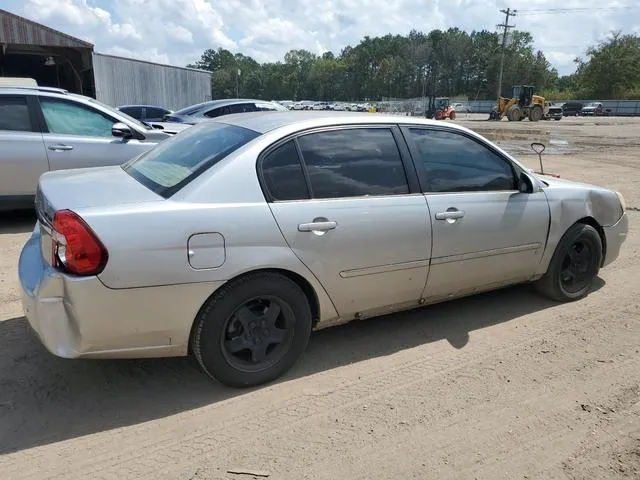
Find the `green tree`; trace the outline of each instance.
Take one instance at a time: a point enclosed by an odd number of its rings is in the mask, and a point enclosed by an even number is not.
[[[640,36],[632,35],[623,35],[620,31],[611,33],[610,38],[600,44],[589,49],[586,60],[578,59],[577,79],[580,90],[588,97],[602,99],[624,98],[640,92]]]

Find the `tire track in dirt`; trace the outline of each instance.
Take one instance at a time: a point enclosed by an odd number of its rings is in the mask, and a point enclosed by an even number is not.
[[[31,468],[19,467],[16,463],[26,451],[8,455],[9,464],[3,470],[9,474],[21,473],[19,479],[44,478],[47,474],[55,478],[72,478],[79,473],[81,478],[116,475],[122,478],[157,478],[157,467],[168,460],[180,470],[196,462],[201,456],[222,446],[226,449],[242,445],[242,438],[250,438],[256,432],[273,432],[293,425],[307,423],[327,413],[352,404],[360,404],[384,392],[392,391],[458,370],[480,360],[497,354],[495,341],[485,336],[461,351],[445,348],[430,349],[421,347],[397,354],[391,363],[388,358],[369,361],[362,369],[350,367],[345,379],[337,386],[335,375],[342,372],[327,372],[248,394],[249,398],[230,400],[170,419],[101,434],[99,439],[88,437],[57,443],[57,452],[48,453],[46,447],[40,447],[29,452]],[[554,307],[557,317],[550,318],[542,311],[527,316],[530,320],[521,329],[511,328],[500,337],[500,343],[510,345],[508,349],[499,351],[502,356],[507,351],[520,350],[534,338],[543,338],[559,323],[566,328],[568,324],[560,322],[569,319],[571,325],[579,326],[585,314],[594,308],[604,316],[621,310],[625,294],[612,295],[617,286],[621,286],[638,272],[635,266],[616,273],[616,281],[607,287],[607,298],[620,307],[612,309],[608,306],[600,304],[605,297],[596,292],[581,303]],[[70,468],[46,467],[64,451]],[[314,380],[318,380],[311,391],[291,392],[298,385],[307,385]],[[219,421],[230,409],[234,411],[232,419]],[[162,432],[162,423],[173,424],[170,430]],[[356,381],[355,376],[360,370],[369,372]],[[118,450],[104,448],[117,441]],[[290,394],[284,398],[279,398],[283,389]],[[202,426],[204,418],[210,423]],[[106,450],[110,453],[95,453]]]

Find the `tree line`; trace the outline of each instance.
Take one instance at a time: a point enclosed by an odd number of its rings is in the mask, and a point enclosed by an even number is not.
[[[338,55],[328,51],[319,56],[306,50],[296,49],[287,52],[282,61],[261,64],[249,56],[220,48],[206,50],[198,61],[187,66],[212,71],[212,98],[250,97],[270,100],[378,101],[388,98],[412,98],[430,95],[455,97],[463,96],[473,100],[495,99],[498,91],[498,80],[501,52],[501,35],[487,30],[467,32],[454,28],[423,33],[415,30],[406,35],[387,35],[380,37],[364,37],[358,45],[345,47]],[[553,99],[587,98],[608,99],[640,98],[640,37],[615,32],[604,42],[587,50],[586,57],[576,59],[575,74],[560,77],[541,51],[534,48],[532,34],[517,30],[509,33],[505,55],[502,88],[503,95],[508,96],[512,85],[526,84],[535,86],[538,93]]]

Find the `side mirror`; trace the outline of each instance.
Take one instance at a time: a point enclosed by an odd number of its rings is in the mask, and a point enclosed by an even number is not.
[[[534,187],[532,179],[525,173],[523,171],[520,175],[519,182],[519,189],[520,193],[533,193],[534,191]]]
[[[133,132],[129,126],[120,122],[118,122],[112,125],[112,134],[114,137],[118,137],[126,139],[133,137]]]

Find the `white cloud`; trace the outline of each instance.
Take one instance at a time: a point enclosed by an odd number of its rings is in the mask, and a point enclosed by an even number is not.
[[[318,54],[327,49],[337,53],[347,45],[355,45],[366,35],[405,34],[413,29],[428,31],[434,28],[457,27],[466,31],[486,29],[495,31],[505,16],[498,11],[508,6],[519,10],[518,15],[510,20],[518,29],[530,31],[536,41],[536,47],[542,49],[560,73],[569,73],[574,69],[573,59],[582,54],[587,47],[605,38],[610,31],[620,29],[629,32],[639,31],[640,6],[634,9],[615,9],[622,5],[633,6],[634,2],[623,1],[565,0],[560,4],[555,0],[435,0],[423,3],[412,0],[66,0],[3,0],[4,8],[94,43],[97,51],[114,53],[156,61],[165,61],[180,65],[195,61],[204,49],[221,47],[251,55],[258,61],[279,61],[288,50],[304,48]],[[553,13],[525,14],[525,10],[545,10],[556,9]],[[559,9],[573,8],[590,9],[579,12],[560,13]]]

